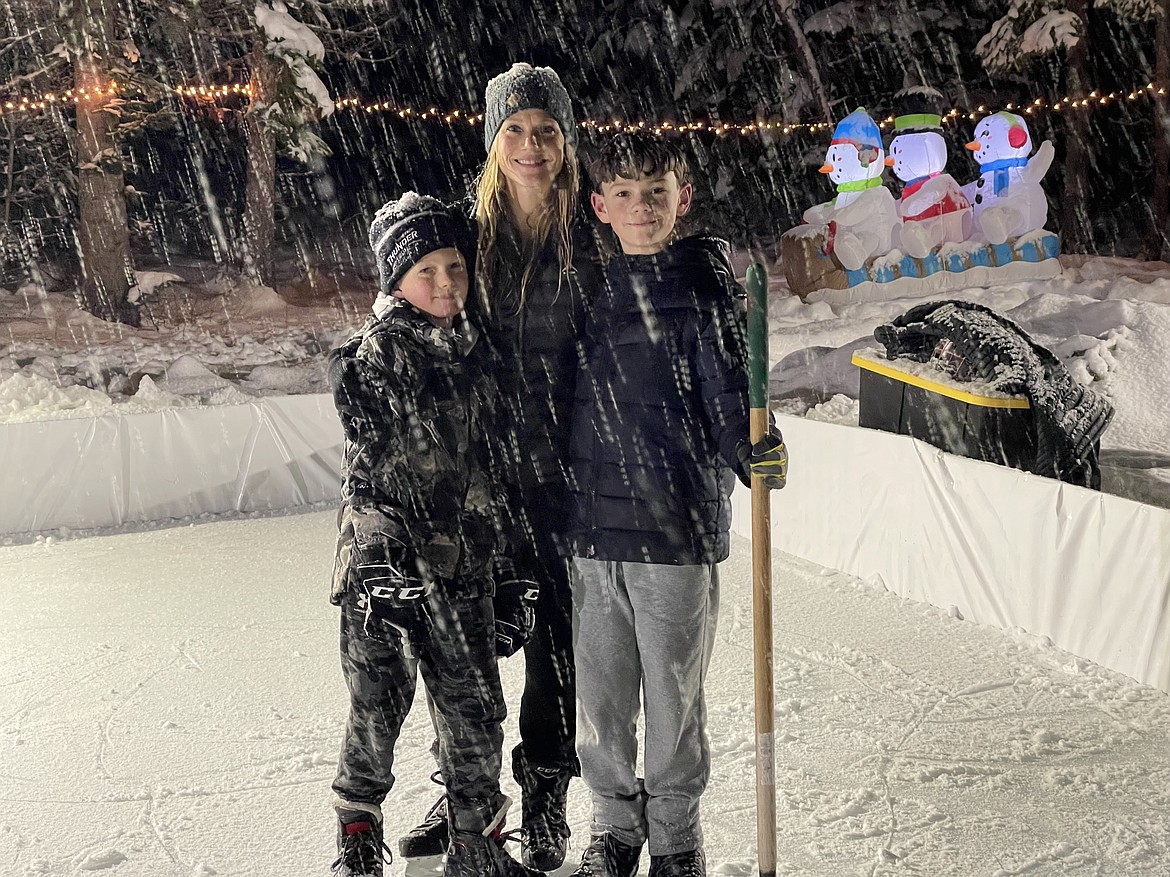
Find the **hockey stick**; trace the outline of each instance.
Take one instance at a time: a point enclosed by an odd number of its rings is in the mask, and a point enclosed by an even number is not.
[[[773,646],[770,519],[770,492],[759,476],[752,476],[752,526],[756,771],[758,865],[760,877],[774,877],[776,870],[776,805],[775,788]],[[768,391],[767,275],[763,264],[751,264],[747,272],[750,439],[753,444],[766,436],[769,426]]]

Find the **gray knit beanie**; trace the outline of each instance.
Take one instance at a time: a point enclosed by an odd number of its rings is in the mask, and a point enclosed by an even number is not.
[[[514,113],[528,109],[541,109],[557,121],[567,142],[576,148],[577,136],[570,99],[557,73],[548,67],[534,67],[528,63],[517,62],[507,71],[490,80],[485,91],[485,121],[484,134],[485,148],[490,151],[492,143],[504,121]]]
[[[376,213],[369,230],[369,242],[378,263],[380,291],[386,295],[391,295],[401,279],[417,261],[435,250],[451,247],[460,250],[469,267],[474,259],[467,222],[440,201],[435,198],[408,191],[397,200],[386,203]]]

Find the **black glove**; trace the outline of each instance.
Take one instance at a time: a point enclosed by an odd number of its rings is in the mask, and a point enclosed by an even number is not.
[[[435,585],[430,575],[424,575],[419,563],[405,560],[402,543],[390,537],[375,538],[364,544],[355,543],[351,554],[351,564],[358,589],[369,597],[371,607],[377,615],[384,609],[416,606],[423,602]]]
[[[779,430],[773,427],[764,438],[751,445],[747,442],[742,442],[737,449],[737,454],[746,483],[750,485],[751,476],[762,477],[762,483],[769,489],[782,489],[786,484],[788,468],[788,455],[783,438]]]
[[[496,652],[499,657],[509,657],[521,649],[535,628],[535,606],[539,591],[537,583],[531,580],[514,578],[497,583],[494,598]]]

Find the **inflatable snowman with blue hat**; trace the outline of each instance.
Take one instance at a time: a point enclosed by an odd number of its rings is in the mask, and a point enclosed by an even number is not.
[[[1052,163],[1054,150],[1050,141],[1044,141],[1031,159],[1032,142],[1024,117],[1008,112],[999,112],[983,118],[976,127],[974,140],[966,144],[980,166],[981,176],[962,188],[974,207],[974,237],[992,244],[999,244],[1042,228],[1047,218],[1047,199],[1040,183]]]
[[[900,220],[898,246],[914,258],[921,259],[947,242],[962,242],[969,238],[972,228],[971,204],[956,180],[945,172],[947,160],[947,145],[941,134],[941,93],[927,86],[918,86],[902,90],[895,97],[898,113],[895,117],[895,135],[890,145],[886,163],[905,184],[898,206]]]
[[[837,125],[823,165],[820,169],[836,184],[838,195],[831,201],[812,207],[802,216],[809,224],[827,226],[825,252],[834,254],[844,269],[857,271],[872,257],[890,252],[899,219],[892,194],[881,184],[885,157],[879,127],[863,108],[857,108]]]

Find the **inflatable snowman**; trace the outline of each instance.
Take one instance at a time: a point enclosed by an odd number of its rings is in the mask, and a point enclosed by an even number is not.
[[[1021,116],[1007,112],[1000,112],[983,118],[975,128],[975,139],[966,145],[980,166],[981,176],[962,188],[974,207],[974,237],[992,244],[999,244],[1043,227],[1047,217],[1047,200],[1040,183],[1052,162],[1054,150],[1049,140],[1042,143],[1034,156],[1028,158],[1032,144],[1025,121]]]
[[[892,194],[882,184],[881,175],[885,166],[880,129],[864,108],[858,108],[837,125],[821,171],[837,186],[838,195],[834,200],[809,208],[802,217],[810,224],[827,226],[825,251],[835,254],[842,267],[848,270],[861,269],[869,258],[889,252],[893,244],[893,235],[899,220]]]
[[[940,92],[925,86],[904,89],[895,96],[899,111],[895,118],[895,135],[890,145],[886,163],[905,184],[898,206],[900,220],[898,246],[914,258],[922,259],[945,242],[962,242],[970,237],[972,226],[971,206],[961,187],[945,170],[947,159],[947,146],[941,134]]]

